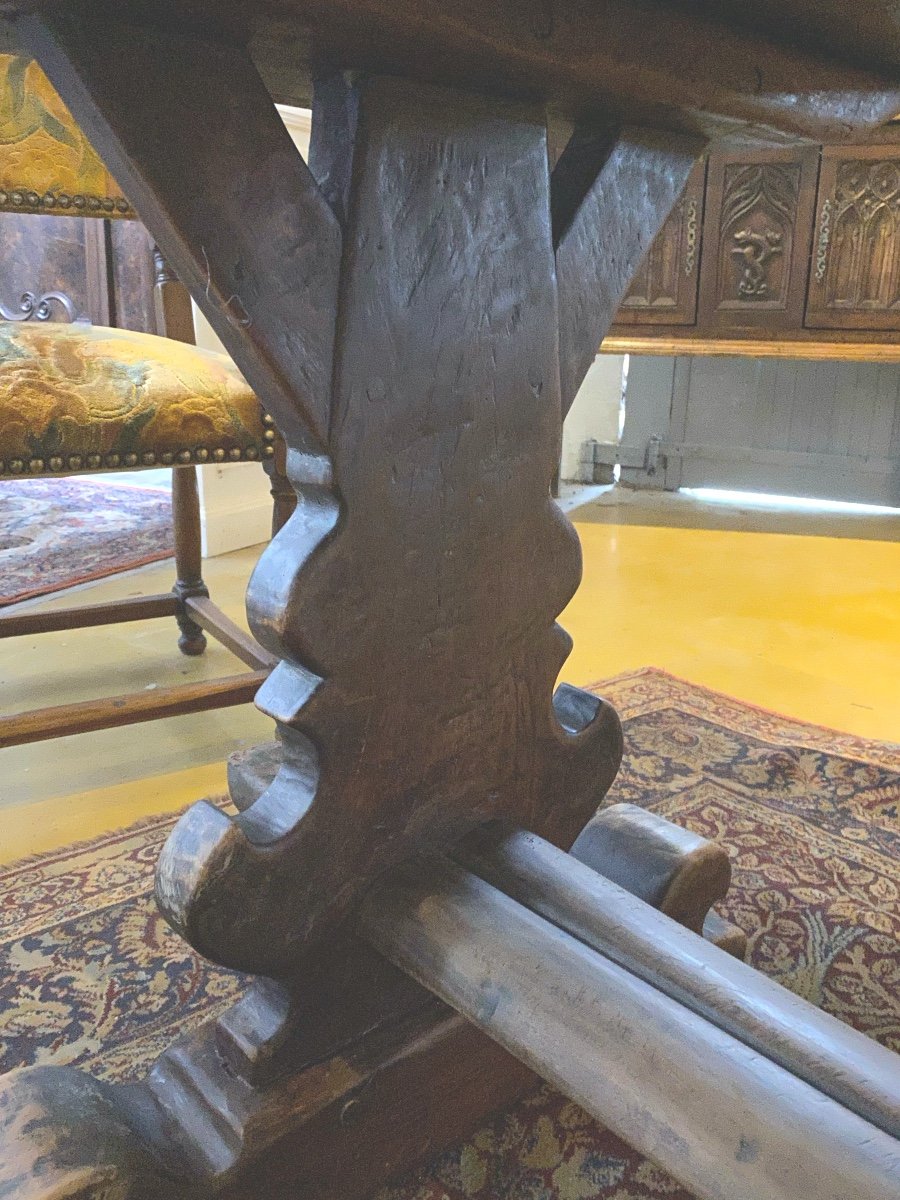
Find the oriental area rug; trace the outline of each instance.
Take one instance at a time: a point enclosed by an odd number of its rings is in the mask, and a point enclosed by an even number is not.
[[[171,497],[167,490],[83,478],[7,480],[0,482],[0,607],[128,570],[172,555],[174,544]]]
[[[641,804],[727,847],[734,869],[733,888],[719,912],[747,932],[751,965],[894,1050],[900,1052],[900,746],[868,741],[788,720],[650,668],[605,681],[594,689],[616,704],[625,724],[626,755],[609,800]],[[168,816],[0,870],[0,1071],[31,1063],[75,1063],[108,1080],[122,1080],[140,1074],[174,1037],[230,1004],[243,989],[242,978],[200,961],[166,926],[151,900],[154,860],[176,817]],[[414,1174],[377,1193],[381,1200],[689,1200],[688,1192],[547,1086]]]

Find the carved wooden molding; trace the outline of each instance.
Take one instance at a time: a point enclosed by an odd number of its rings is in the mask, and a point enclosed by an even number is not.
[[[609,334],[600,345],[600,354],[682,355],[795,359],[813,361],[842,361],[900,363],[900,346],[895,335],[888,335],[881,341],[874,341],[865,333],[839,341],[828,340],[826,331],[810,331],[804,336],[794,335],[777,339],[771,337],[761,338],[758,332],[742,338],[685,333]]]
[[[771,261],[785,255],[789,260],[799,191],[800,164],[755,163],[751,164],[730,164],[725,170],[725,186],[721,214],[719,257],[720,296],[747,302],[777,300],[784,304],[789,274],[785,269],[775,284],[771,275]]]
[[[900,296],[900,260],[895,249],[900,222],[900,160],[886,158],[874,161],[851,159],[843,161],[839,166],[833,204],[829,199],[827,214],[823,203],[816,277],[823,285],[826,306],[859,308],[874,303],[884,309]]]

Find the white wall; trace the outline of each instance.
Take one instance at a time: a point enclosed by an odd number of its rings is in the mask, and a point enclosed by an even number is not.
[[[210,557],[269,541],[271,527],[272,504],[267,477],[259,463],[241,463],[226,466],[206,465],[199,469],[203,556]],[[304,157],[309,153],[310,111],[277,106],[289,132]],[[224,352],[224,348],[201,312],[194,305],[194,319],[197,345],[204,348]]]
[[[561,465],[561,478],[565,481],[591,482],[593,474],[584,476],[580,460],[582,444],[589,439],[607,442],[618,442],[620,411],[623,381],[624,356],[601,354],[596,357],[577,395],[564,424],[563,431]]]

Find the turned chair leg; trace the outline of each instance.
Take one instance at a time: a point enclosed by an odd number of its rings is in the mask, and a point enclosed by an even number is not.
[[[266,437],[274,449],[274,454],[262,463],[269,480],[271,497],[273,501],[272,522],[272,537],[276,535],[285,524],[294,511],[297,500],[296,494],[286,474],[286,446],[284,441],[276,431],[271,417],[265,414]]]
[[[200,511],[196,469],[193,465],[172,468],[172,502],[175,546],[176,580],[173,590],[182,606],[176,618],[180,633],[178,648],[187,656],[198,656],[206,650],[207,640],[201,627],[186,614],[185,603],[191,597],[209,597],[209,592],[202,580]],[[154,246],[154,300],[157,328],[160,335],[190,344],[195,342],[193,316],[190,295],[169,266],[158,247]]]
[[[172,499],[175,548],[176,580],[173,590],[182,605],[190,598],[210,595],[202,579],[200,510],[196,469],[193,465],[173,468]],[[207,640],[199,624],[189,617],[183,606],[176,618],[180,633],[178,647],[186,656],[197,656],[205,651]]]

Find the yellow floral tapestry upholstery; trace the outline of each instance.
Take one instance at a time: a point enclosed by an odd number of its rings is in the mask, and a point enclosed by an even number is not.
[[[23,324],[0,322],[0,476],[83,472],[196,462],[219,462],[272,457],[274,433],[253,392],[227,357],[157,336],[82,324]]]
[[[66,213],[107,217],[135,217],[135,213],[105,166],[41,70],[33,60],[8,54],[0,54],[0,211]]]

